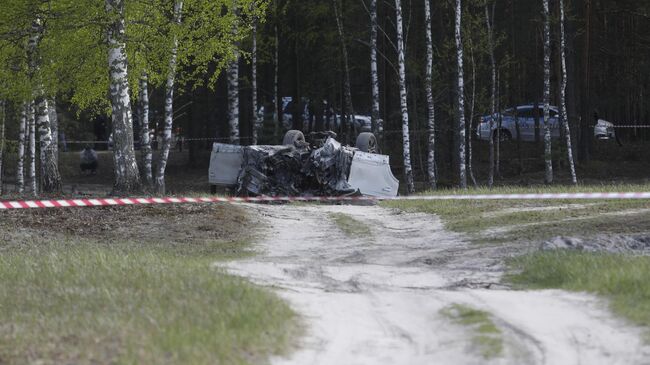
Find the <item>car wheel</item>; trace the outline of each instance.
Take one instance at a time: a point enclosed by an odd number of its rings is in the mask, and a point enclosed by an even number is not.
[[[509,131],[503,129],[497,132],[496,129],[493,133],[493,137],[494,141],[495,142],[499,141],[500,143],[512,141],[512,137]]]
[[[305,138],[302,132],[298,130],[291,130],[287,131],[283,139],[282,145],[295,145],[296,142],[305,142]]]
[[[378,145],[376,137],[372,133],[368,132],[364,132],[359,134],[356,140],[356,148],[363,152],[372,153],[379,153]]]

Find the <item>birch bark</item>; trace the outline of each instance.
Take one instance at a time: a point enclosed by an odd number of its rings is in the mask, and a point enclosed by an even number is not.
[[[24,170],[25,154],[27,133],[27,103],[23,103],[21,109],[20,118],[19,135],[17,157],[16,182],[16,189],[19,194],[23,194],[25,189]]]
[[[258,22],[256,17],[253,21],[252,32],[251,72],[252,104],[252,121],[253,119],[252,128],[252,144],[257,146],[258,140],[258,131],[261,125],[261,121],[258,115],[258,108],[257,85],[257,28]]]
[[[159,157],[154,186],[156,193],[161,194],[165,194],[165,172],[171,146],[174,110],[173,112],[173,104],[175,83],[177,63],[178,43],[177,36],[174,35],[172,47],[169,60],[167,77],[165,91],[165,108],[164,125],[161,152]],[[175,25],[180,25],[182,17],[183,0],[176,0],[174,7],[173,21]]]
[[[141,143],[141,155],[143,167],[143,176],[147,187],[152,187],[153,181],[152,163],[153,157],[149,128],[149,104],[148,81],[148,74],[144,71],[140,79],[140,93],[139,97],[140,105]]]
[[[51,98],[48,102],[48,114],[50,119],[50,123],[52,136],[52,141],[53,147],[55,151],[55,156],[58,164],[59,140],[58,142],[59,130],[59,123],[57,111],[56,106],[56,98]]]
[[[35,196],[38,194],[37,186],[36,173],[36,141],[35,137],[36,133],[36,126],[35,119],[34,102],[30,101],[28,108],[28,118],[29,139],[28,152],[29,163],[28,170],[28,192]]]
[[[543,0],[544,24],[544,89],[543,93],[544,103],[544,141],[545,175],[545,183],[550,185],[553,181],[552,150],[551,142],[550,109],[550,59],[551,55],[550,36],[550,23],[549,0]]]
[[[459,183],[462,190],[467,188],[465,142],[466,135],[465,130],[465,113],[464,86],[463,63],[463,48],[461,31],[462,11],[462,7],[461,0],[456,0],[455,34],[457,53],[457,71],[458,75],[457,84],[457,98],[458,96],[457,104],[458,120],[459,142],[458,156],[459,166]]]
[[[491,21],[489,7],[486,1],[485,6],[485,12],[490,60],[491,66],[491,116],[489,120],[489,127],[491,132],[489,142],[489,162],[488,183],[488,187],[492,187],[494,183],[495,157],[495,153],[494,138],[492,138],[492,133],[494,126],[494,120],[496,113],[496,62],[494,52],[493,29],[492,25],[493,19]]]
[[[274,31],[275,35],[274,40],[274,74],[273,93],[274,115],[273,113],[274,133],[274,137],[276,141],[279,139],[280,133],[280,123],[281,103],[279,99],[279,33],[277,24],[274,27]],[[276,22],[277,22],[277,0],[276,0],[275,4]]]
[[[48,193],[59,193],[62,189],[60,176],[57,163],[56,152],[53,141],[50,125],[48,102],[47,99],[41,96],[36,103],[35,116],[39,137],[40,157],[41,191]]]
[[[343,125],[343,131],[344,135],[343,137],[345,144],[350,144],[350,131],[354,124],[354,110],[352,101],[349,64],[349,59],[348,52],[345,40],[345,35],[342,18],[338,6],[338,0],[333,0],[336,24],[343,58],[344,84],[344,91],[345,113],[348,121],[342,121]]]
[[[400,93],[400,103],[402,118],[403,152],[404,166],[404,170],[407,182],[407,192],[410,194],[415,192],[413,174],[411,162],[410,145],[409,118],[407,100],[406,71],[405,68],[405,54],[403,32],[403,22],[402,15],[401,0],[395,0],[396,18],[398,62],[399,85]]]
[[[468,131],[467,142],[467,169],[470,178],[474,187],[478,185],[474,175],[473,168],[473,156],[472,137],[473,123],[475,116],[476,94],[476,64],[474,56],[473,47],[470,42],[470,55],[472,70],[472,90],[471,94],[470,115],[469,122],[466,130]]]
[[[371,37],[370,46],[371,54],[371,79],[372,109],[371,115],[372,121],[372,130],[375,135],[380,136],[383,131],[383,122],[380,117],[379,88],[378,63],[377,58],[377,40],[378,34],[377,11],[377,0],[371,0],[370,3]]]
[[[427,167],[429,183],[430,188],[434,190],[437,188],[437,182],[435,158],[435,110],[432,87],[433,89],[433,47],[431,23],[431,19],[430,0],[424,0],[426,48],[426,87],[427,109],[428,113],[427,117],[428,135],[428,152]]]
[[[571,134],[568,118],[566,99],[567,77],[566,50],[565,17],[564,0],[560,0],[559,4],[560,8],[560,39],[561,43],[560,48],[561,57],[562,77],[560,92],[560,114],[561,120],[564,130],[567,153],[567,158],[569,165],[573,185],[577,185],[577,179],[573,154]]]
[[[35,99],[35,115],[36,125],[38,129],[40,150],[41,184],[43,192],[52,193],[58,193],[62,190],[61,183],[61,179],[58,167],[56,149],[53,141],[49,111],[48,101],[45,96],[41,80],[39,75],[40,61],[40,57],[38,53],[38,48],[44,29],[40,19],[36,19],[32,24],[31,34],[28,43],[29,73],[35,87],[33,92]]]
[[[112,109],[112,129],[114,146],[113,151],[113,156],[115,171],[115,181],[113,190],[114,194],[124,194],[140,190],[140,181],[138,168],[133,145],[133,125],[128,76],[127,58],[125,36],[124,0],[105,0],[105,10],[113,20],[109,25],[107,34],[108,48],[107,58],[109,69],[110,86],[109,91]]]
[[[235,144],[240,144],[239,123],[239,53],[237,49],[234,53],[235,59],[229,63],[227,72],[228,82],[228,110],[230,133],[230,143]],[[232,32],[237,35],[238,29],[238,25],[236,20],[233,25]],[[237,0],[233,0],[233,13],[237,14]]]

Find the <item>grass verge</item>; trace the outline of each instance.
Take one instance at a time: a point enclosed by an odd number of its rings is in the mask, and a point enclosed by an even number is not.
[[[228,206],[191,207],[180,206],[173,208],[87,211],[85,216],[94,218],[91,225],[75,218],[76,212],[68,211],[68,221],[57,224],[57,213],[22,212],[3,215],[0,254],[0,363],[57,363],[240,364],[265,362],[269,355],[282,353],[289,348],[296,329],[294,312],[274,294],[211,266],[215,261],[250,255],[249,239],[234,233],[249,225],[243,212]],[[157,224],[144,228],[141,223]]]
[[[368,237],[372,234],[369,228],[364,222],[358,220],[347,214],[341,213],[330,213],[330,219],[344,232],[346,236],[353,238],[359,238]]]
[[[650,257],[615,254],[580,252],[565,250],[539,252],[511,259],[508,264],[514,273],[507,276],[506,280],[523,288],[538,289],[548,289],[553,288],[594,293],[608,298],[612,311],[639,325],[650,327],[650,266]]]
[[[442,309],[440,313],[454,322],[468,328],[472,331],[472,343],[479,351],[485,359],[492,359],[502,355],[504,346],[501,330],[495,325],[489,313],[484,311],[478,310],[462,304],[453,304]]]
[[[595,232],[620,234],[650,232],[650,201],[642,200],[598,200],[594,201],[576,200],[560,200],[518,201],[500,200],[422,201],[391,201],[381,202],[383,206],[395,208],[409,212],[422,212],[439,215],[448,229],[468,234],[476,241],[494,241],[543,240],[559,235],[589,235]],[[577,192],[588,191],[650,191],[650,185],[613,185],[600,188],[591,187],[551,187],[543,189],[507,188],[469,190],[463,194],[508,193],[531,193],[536,192],[545,193],[573,191]],[[456,190],[438,191],[433,194],[464,193]],[[500,234],[484,234],[496,229],[505,228]]]

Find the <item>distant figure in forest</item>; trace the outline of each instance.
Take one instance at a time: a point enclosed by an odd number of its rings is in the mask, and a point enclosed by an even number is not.
[[[80,166],[82,173],[95,175],[97,173],[98,163],[98,159],[96,151],[89,146],[86,146],[80,154]]]
[[[595,125],[599,125],[599,123],[610,123],[610,124],[613,128],[614,124],[611,122],[609,122],[604,120],[600,118],[597,111],[595,111],[593,117],[595,124]],[[614,133],[615,140],[619,147],[622,147],[623,145],[619,137],[619,135],[618,133]]]

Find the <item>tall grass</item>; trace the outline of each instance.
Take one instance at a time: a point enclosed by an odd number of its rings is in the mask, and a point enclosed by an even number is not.
[[[558,288],[573,291],[582,291],[602,295],[610,299],[610,304],[613,311],[635,323],[645,326],[650,326],[650,257],[615,254],[579,252],[564,250],[556,251],[540,252],[516,258],[509,261],[509,265],[515,273],[507,276],[507,280],[522,287],[536,289]]]
[[[0,256],[0,359],[9,363],[120,363],[143,364],[241,364],[261,361],[270,354],[282,352],[289,345],[294,312],[275,295],[209,266],[218,257],[207,255],[182,255],[166,250],[71,244],[67,242],[36,248],[6,252]]]

